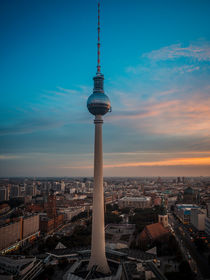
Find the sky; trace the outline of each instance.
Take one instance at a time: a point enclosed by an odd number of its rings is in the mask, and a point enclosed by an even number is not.
[[[109,96],[112,106],[112,112],[105,115],[103,127],[104,176],[210,176],[210,6],[209,0],[101,0],[101,70],[105,78],[105,93]],[[0,0],[0,62],[0,177],[25,176],[93,176],[93,160],[94,130],[93,117],[88,111],[86,106],[87,98],[92,92],[97,59],[97,0],[9,0]]]

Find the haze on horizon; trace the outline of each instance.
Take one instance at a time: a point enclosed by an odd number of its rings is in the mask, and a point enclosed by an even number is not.
[[[101,0],[101,56],[102,72],[105,77],[105,91],[111,100],[113,112],[104,117],[103,139],[104,151],[104,176],[210,176],[210,39],[209,26],[210,2],[206,0],[178,0],[173,2],[165,0],[119,1]],[[1,66],[0,141],[0,176],[93,176],[93,141],[94,131],[93,118],[86,109],[87,98],[92,93],[93,83],[92,79],[96,72],[97,0],[74,0],[50,1],[44,0],[18,1],[13,0],[0,2],[1,24],[2,28],[0,32],[2,44],[0,46]]]

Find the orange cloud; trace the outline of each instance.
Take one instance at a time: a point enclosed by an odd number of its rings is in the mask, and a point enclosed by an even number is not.
[[[206,89],[206,92],[200,93],[201,92],[194,93],[186,98],[182,99],[182,96],[178,96],[171,100],[159,100],[155,98],[152,98],[146,101],[141,101],[131,97],[127,97],[129,104],[124,111],[114,113],[107,118],[112,122],[117,121],[125,120],[133,127],[142,131],[154,134],[173,135],[198,135],[198,133],[203,136],[207,136],[209,134],[210,112],[210,98],[207,93],[210,89]]]
[[[210,157],[201,157],[197,158],[181,158],[175,159],[163,160],[151,162],[132,162],[128,163],[112,164],[104,165],[104,168],[126,167],[148,166],[171,166],[190,165],[210,165]]]
[[[112,164],[106,164],[105,163],[104,168],[112,168],[131,167],[135,167],[142,166],[146,167],[153,166],[210,166],[210,157],[193,157],[189,158],[179,158],[163,160],[156,161],[136,162],[128,162]],[[88,169],[93,168],[93,165],[90,165],[82,166],[78,164],[78,166],[62,166],[62,168],[73,169]]]

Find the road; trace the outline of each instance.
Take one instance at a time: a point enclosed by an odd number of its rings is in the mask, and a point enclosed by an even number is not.
[[[185,251],[188,256],[187,256],[189,263],[192,268],[192,263],[194,260],[197,266],[197,279],[210,279],[210,266],[209,266],[207,258],[198,251],[191,237],[188,229],[178,220],[173,217],[173,215],[169,215],[169,221],[176,235],[179,239],[181,241],[181,245],[185,248]]]

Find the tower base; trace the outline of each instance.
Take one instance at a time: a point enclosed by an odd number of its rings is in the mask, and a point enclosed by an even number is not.
[[[88,266],[88,270],[91,270],[94,266],[96,270],[97,271],[105,274],[109,274],[111,272],[107,261],[106,256],[102,256],[98,257],[91,256]]]

